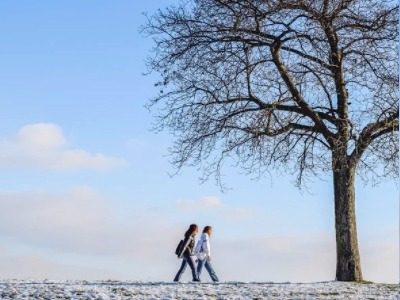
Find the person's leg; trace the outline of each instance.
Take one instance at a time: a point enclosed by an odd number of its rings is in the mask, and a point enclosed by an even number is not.
[[[198,276],[194,261],[191,256],[187,256],[186,260],[190,267],[192,271],[192,275],[193,281],[200,281],[199,277]]]
[[[198,259],[197,272],[198,277],[200,278],[200,277],[202,270],[203,267],[206,259]]]
[[[205,267],[209,274],[211,278],[214,282],[218,282],[219,280],[215,272],[212,267],[211,262],[206,259],[205,263]]]
[[[186,268],[187,263],[184,257],[182,260],[182,262],[181,266],[174,279],[175,282],[178,282],[179,281],[181,276],[185,270]]]

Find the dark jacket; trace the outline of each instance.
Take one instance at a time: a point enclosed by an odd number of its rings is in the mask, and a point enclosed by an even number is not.
[[[183,242],[183,245],[180,250],[178,254],[178,257],[181,258],[185,255],[190,255],[190,256],[194,255],[195,239],[195,235],[190,233],[191,232],[186,232],[185,235]]]

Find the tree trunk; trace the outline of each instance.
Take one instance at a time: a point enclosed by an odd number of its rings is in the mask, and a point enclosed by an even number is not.
[[[355,203],[355,164],[351,164],[346,154],[339,157],[333,158],[334,198],[335,196],[335,217],[336,239],[337,264],[336,269],[336,280],[341,281],[362,281],[362,276],[356,226]]]

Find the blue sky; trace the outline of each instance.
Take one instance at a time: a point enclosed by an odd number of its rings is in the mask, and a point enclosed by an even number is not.
[[[334,279],[335,255],[332,183],[328,175],[323,182],[316,179],[308,192],[301,193],[291,185],[293,177],[275,174],[257,181],[228,166],[224,170],[225,181],[232,189],[222,193],[212,180],[203,184],[197,179],[202,175],[194,169],[183,169],[180,175],[171,178],[168,174],[174,171],[165,155],[173,137],[167,134],[150,132],[152,118],[143,105],[156,93],[154,86],[156,75],[142,76],[146,70],[144,61],[152,45],[150,40],[142,37],[137,28],[146,21],[142,12],[151,12],[177,1],[101,1],[22,1],[3,0],[0,4],[0,179],[0,266],[3,278],[100,279],[121,279],[171,281],[180,263],[173,254],[175,245],[190,223],[214,226],[212,239],[214,267],[221,280],[254,281],[317,281]],[[363,271],[365,279],[381,282],[399,282],[399,208],[397,187],[392,181],[371,189],[357,181],[357,207],[358,231]],[[187,271],[183,280],[191,279]]]

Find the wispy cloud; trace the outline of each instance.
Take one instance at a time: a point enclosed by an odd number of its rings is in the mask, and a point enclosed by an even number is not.
[[[336,256],[335,236],[322,233],[311,233],[303,232],[295,235],[289,234],[278,236],[268,235],[239,240],[213,240],[213,253],[223,253],[222,257],[218,258],[219,262],[215,262],[214,269],[222,268],[227,280],[237,280],[242,277],[243,280],[285,282],[283,281],[300,282],[310,282],[334,280],[335,276]],[[377,244],[367,241],[360,247],[361,253],[361,261],[364,278],[376,282],[397,283],[399,276],[399,256],[398,235],[390,242]],[[231,265],[229,261],[239,262]]]
[[[127,148],[134,151],[138,150],[142,150],[146,148],[147,144],[145,140],[141,139],[129,139],[126,144]]]
[[[126,215],[121,216],[113,201],[107,200],[94,190],[88,187],[78,187],[60,194],[41,192],[0,192],[0,268],[2,272],[2,278],[24,278],[29,277],[71,279],[75,268],[75,278],[102,279],[112,278],[146,280],[162,279],[168,280],[177,258],[173,254],[176,241],[181,235],[181,231],[171,224],[169,216],[165,216],[159,210],[151,211],[141,205],[125,207]],[[24,270],[19,272],[14,269],[23,266]],[[153,268],[158,264],[160,268]]]
[[[78,187],[60,194],[55,194],[44,192],[0,192],[0,267],[3,277],[30,277],[59,279],[85,278],[90,279],[106,279],[110,278],[140,280],[170,281],[179,267],[180,262],[173,253],[177,243],[186,229],[178,226],[170,220],[182,209],[176,207],[174,211],[150,210],[142,204],[133,204],[117,207],[115,199],[107,199],[90,187]],[[221,221],[212,237],[213,266],[221,280],[244,281],[295,281],[299,282],[333,280],[335,275],[335,234],[302,232],[290,233],[278,235],[268,234],[249,232],[247,237],[228,238],[224,236],[230,228],[230,222]],[[399,271],[398,242],[398,228],[387,239],[378,241],[360,240],[361,259],[365,278],[372,281],[398,282]],[[201,199],[194,202],[215,206],[214,212],[219,216],[228,208],[218,199],[204,197],[213,201]],[[237,209],[235,218],[250,215],[251,211]],[[183,280],[190,280],[190,271],[183,275]],[[124,209],[125,214],[118,213],[118,209]],[[24,270],[18,273],[15,268],[20,268]],[[206,272],[203,280],[208,281]],[[262,218],[258,214],[253,218]]]
[[[359,244],[363,275],[365,279],[380,282],[389,282],[398,283],[400,279],[399,260],[399,228],[397,227],[383,234],[379,233],[368,236],[368,238],[361,240]]]
[[[103,274],[107,274],[107,278],[118,278],[119,273],[114,273],[112,270],[104,268],[100,268],[95,265],[87,266],[74,262],[75,263],[55,261],[43,255],[37,254],[22,255],[13,253],[12,249],[8,249],[3,246],[0,250],[0,265],[3,271],[2,278],[6,278],[29,279],[66,279],[72,280],[80,279],[91,280],[104,279]]]
[[[207,209],[219,207],[222,205],[221,201],[218,197],[214,196],[206,196],[198,200],[178,200],[176,203],[177,207],[179,208],[192,210],[195,209]]]
[[[256,211],[254,209],[248,208],[242,208],[238,207],[240,208],[231,208],[226,210],[224,214],[224,216],[227,220],[234,221],[253,217],[256,215]]]
[[[124,160],[107,156],[103,154],[93,154],[81,149],[75,149],[68,147],[68,142],[63,133],[61,128],[55,124],[45,123],[39,123],[23,126],[14,136],[0,138],[0,167],[15,168],[37,168],[61,170],[90,169],[108,169],[125,165],[126,163]]]
[[[31,244],[69,251],[83,251],[87,244],[91,243],[98,230],[103,230],[107,224],[108,220],[111,216],[108,212],[109,208],[105,200],[95,191],[87,187],[81,187],[72,189],[66,193],[58,195],[41,192],[28,192],[24,193],[0,192],[0,202],[2,209],[0,212],[0,231],[3,236],[13,236],[16,240],[26,241]]]
[[[213,212],[218,214],[222,216],[225,220],[230,221],[236,221],[256,216],[256,212],[253,208],[239,207],[233,205],[229,205],[223,202],[219,197],[213,196],[206,196],[197,200],[177,200],[176,203],[177,208],[184,210],[191,211],[207,211],[208,213]]]
[[[97,192],[89,187],[77,187],[60,194],[55,194],[44,192],[0,192],[0,237],[11,237],[16,241],[42,248],[51,249],[58,252],[96,256],[109,255],[122,256],[156,254],[159,250],[157,245],[161,240],[169,239],[166,234],[156,238],[160,232],[160,228],[168,229],[168,220],[158,216],[159,212],[152,213],[148,211],[144,214],[146,208],[134,207],[128,218],[119,216],[114,206]],[[150,245],[154,246],[154,254],[152,251]],[[148,247],[138,247],[138,245],[145,245]]]

